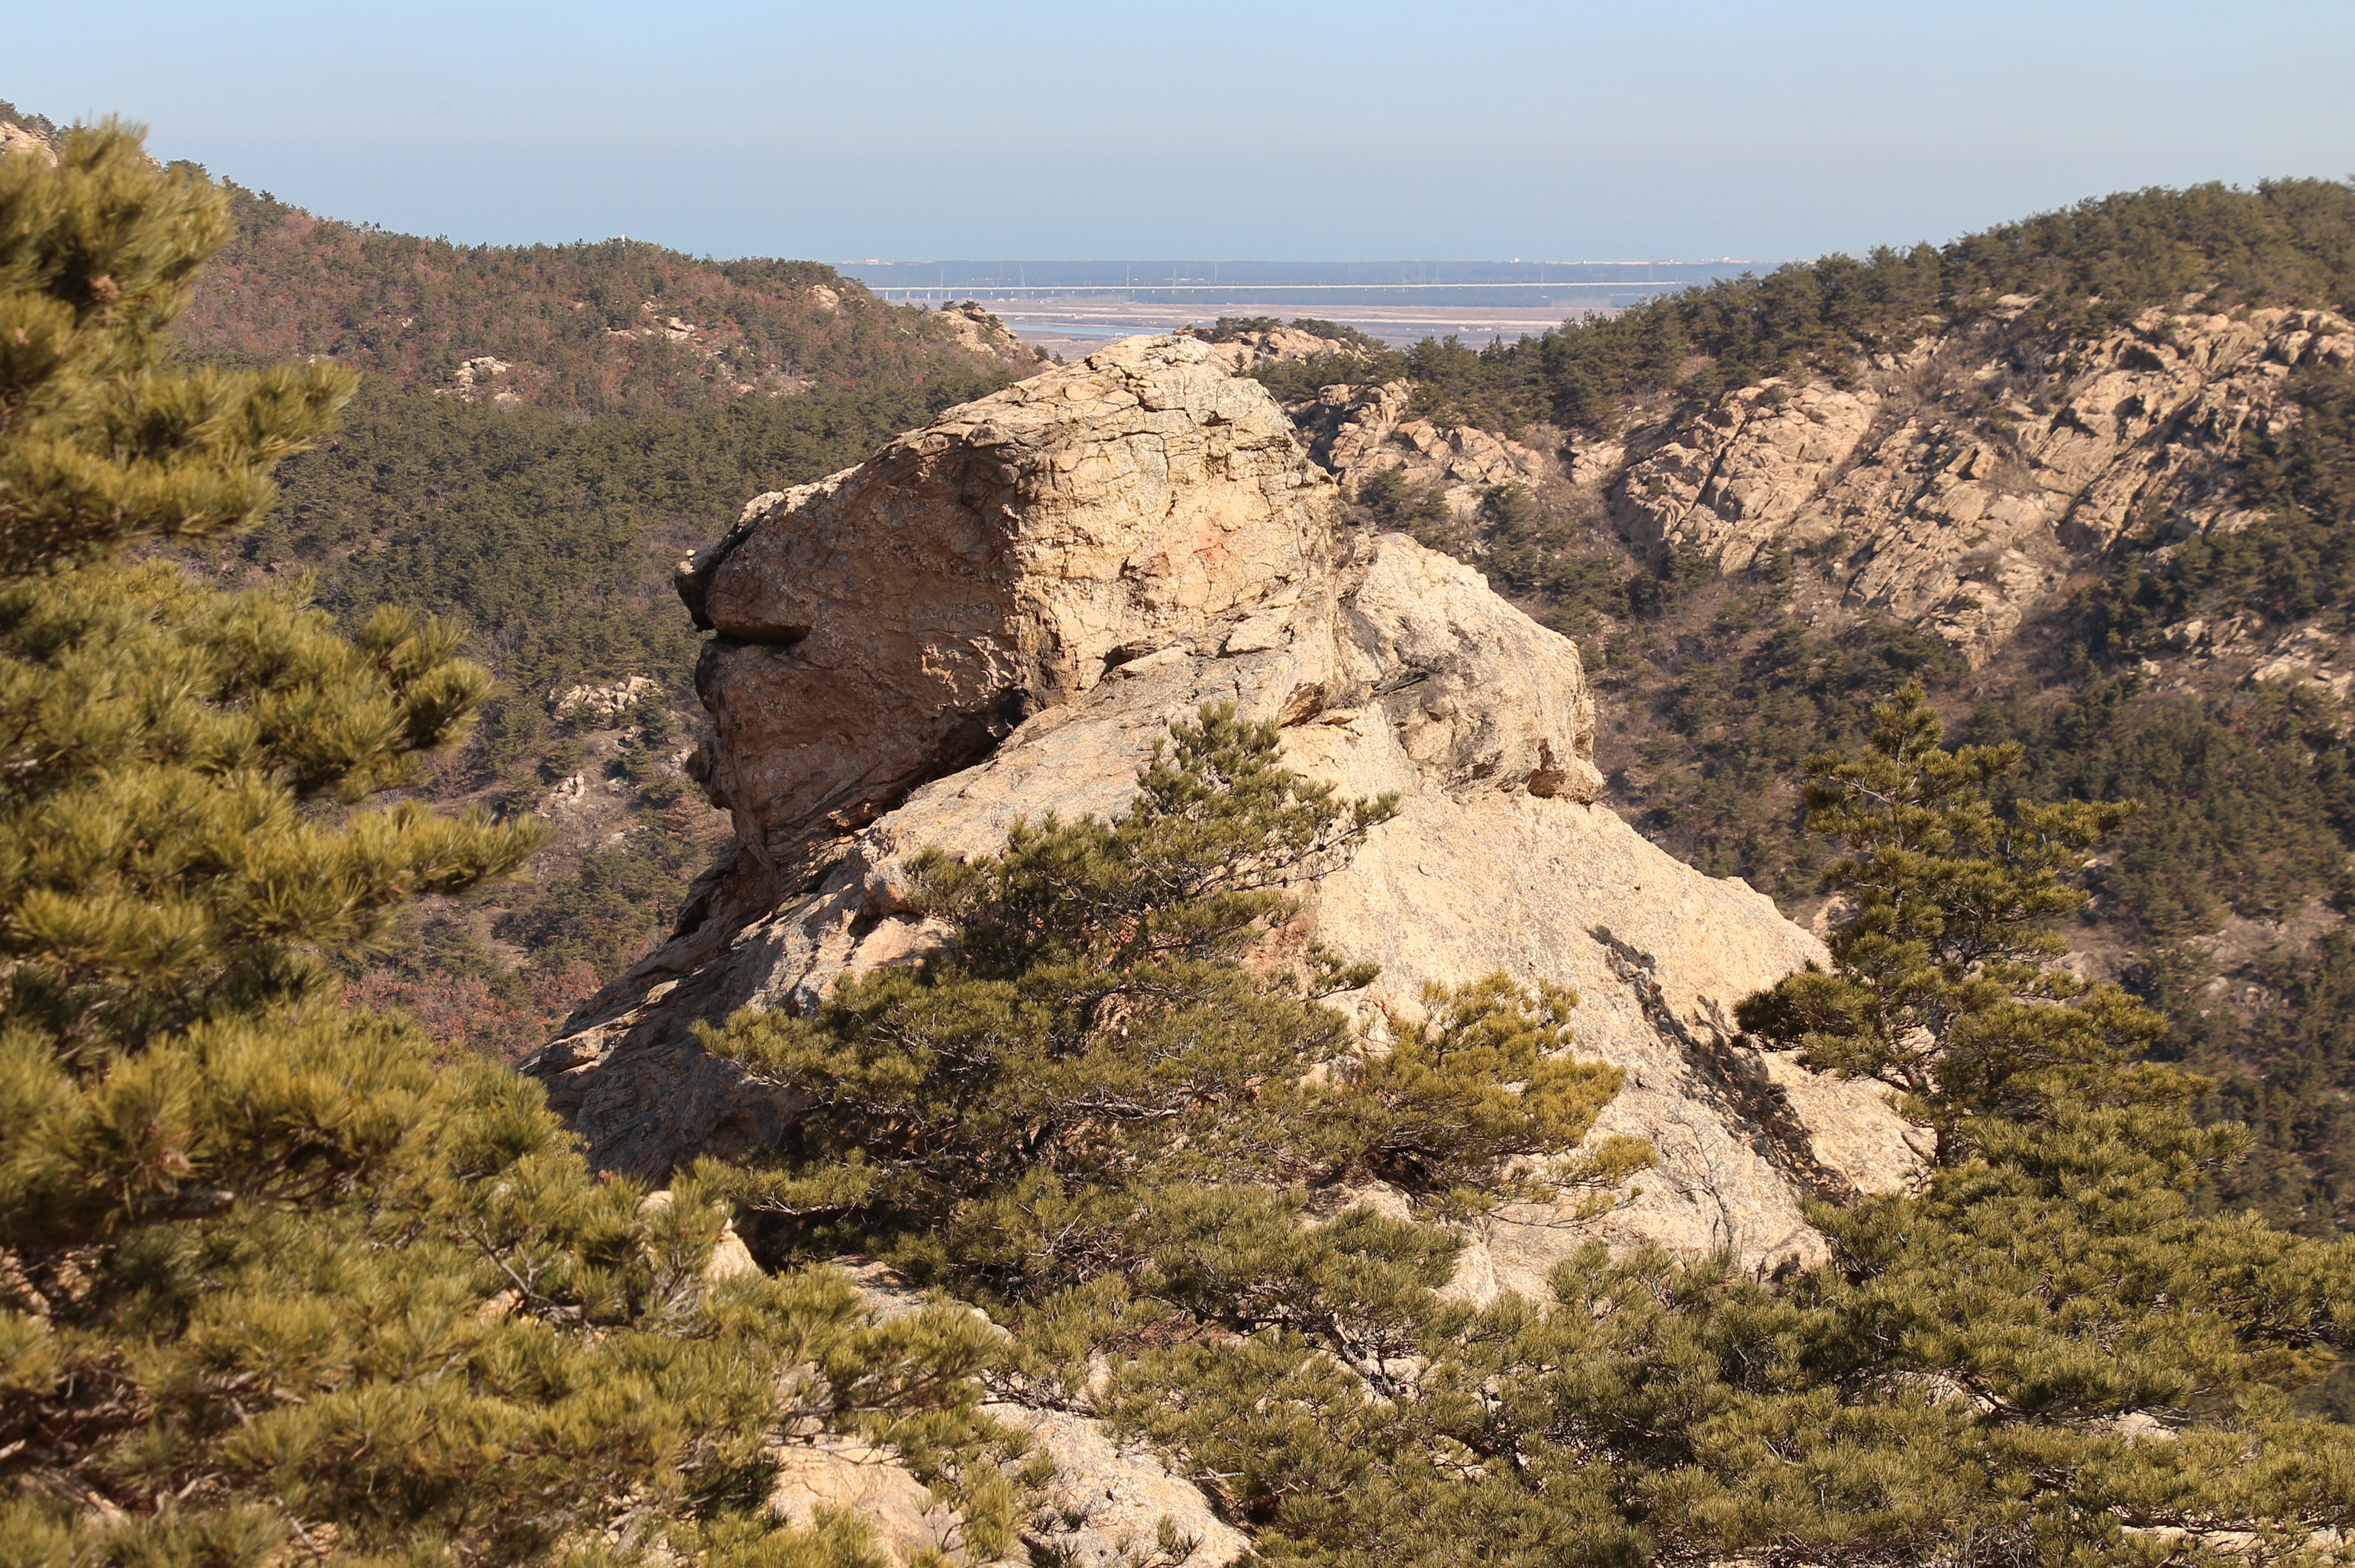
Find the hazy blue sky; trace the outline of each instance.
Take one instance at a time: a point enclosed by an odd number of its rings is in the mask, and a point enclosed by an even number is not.
[[[1789,257],[1952,234],[2122,186],[2355,172],[2355,0],[2085,4],[2070,0],[1812,4],[1778,0],[1525,4],[1511,0],[943,5],[919,0],[854,4],[451,0],[111,0],[98,23],[74,6],[0,0],[0,96],[60,119],[115,111],[149,122],[155,147],[328,215],[470,240],[570,239],[625,233],[700,251],[826,258],[1188,256],[1264,259]]]

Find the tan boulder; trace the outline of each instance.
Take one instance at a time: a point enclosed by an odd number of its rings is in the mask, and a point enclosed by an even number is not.
[[[719,633],[702,659],[697,681],[719,735],[704,772],[712,800],[733,811],[741,842],[756,859],[790,858],[868,821],[925,779],[979,759],[1027,716],[1084,694],[1118,663],[1183,643],[1209,652],[1241,622],[1327,590],[1330,537],[1312,515],[1330,491],[1300,465],[1288,420],[1257,384],[1232,379],[1210,348],[1188,338],[1133,340],[956,410],[894,442],[858,469],[752,503],[729,538],[681,567],[681,590],[698,623]]]
[[[968,1568],[965,1555],[957,1550],[961,1525],[954,1510],[938,1502],[895,1451],[841,1437],[824,1436],[783,1444],[769,1456],[777,1467],[770,1493],[770,1509],[783,1521],[806,1530],[826,1514],[849,1514],[866,1524],[885,1562],[897,1568],[938,1551],[962,1568]]]
[[[755,1090],[694,1044],[689,1026],[748,1004],[808,1009],[839,976],[915,956],[939,937],[908,909],[899,863],[924,846],[987,853],[1018,819],[1118,810],[1167,725],[1215,700],[1283,725],[1288,762],[1359,795],[1396,790],[1402,807],[1347,867],[1301,888],[1303,933],[1384,966],[1364,1008],[1413,1009],[1426,983],[1456,984],[1497,970],[1576,986],[1579,1048],[1625,1067],[1628,1085],[1598,1131],[1650,1139],[1662,1160],[1620,1211],[1588,1223],[1545,1205],[1508,1214],[1472,1252],[1464,1290],[1540,1289],[1549,1266],[1590,1235],[1732,1249],[1761,1270],[1821,1255],[1799,1200],[1889,1187],[1913,1168],[1902,1125],[1870,1088],[1820,1080],[1739,1044],[1732,1006],[1821,948],[1741,882],[1707,878],[1654,847],[1596,800],[1593,706],[1574,646],[1496,598],[1476,571],[1399,536],[1350,532],[1331,479],[1307,457],[1279,407],[1196,341],[1137,339],[949,413],[843,475],[754,503],[730,537],[684,569],[681,591],[717,636],[698,677],[719,733],[703,771],[739,824],[741,850],[697,895],[675,940],[582,1010],[531,1065],[603,1164],[656,1177],[694,1153],[757,1147],[802,1110],[791,1097]]]
[[[1077,1412],[993,1403],[984,1405],[985,1414],[1028,1436],[1056,1465],[1045,1508],[1024,1534],[1034,1558],[1080,1568],[1123,1568],[1156,1561],[1174,1568],[1222,1568],[1247,1554],[1251,1542],[1241,1531],[1220,1517],[1200,1488],[1173,1473],[1151,1452],[1116,1439],[1101,1421]]]

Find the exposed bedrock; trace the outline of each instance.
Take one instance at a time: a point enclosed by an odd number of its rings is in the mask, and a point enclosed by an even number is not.
[[[1654,847],[1596,800],[1592,702],[1574,647],[1492,594],[1477,572],[1405,538],[1357,533],[1276,402],[1193,339],[1134,339],[955,410],[826,482],[756,500],[728,537],[682,567],[682,596],[715,635],[698,674],[718,736],[698,770],[738,823],[739,847],[698,892],[674,940],[582,1009],[531,1065],[603,1165],[658,1178],[682,1159],[758,1145],[799,1111],[790,1097],[757,1091],[695,1044],[690,1025],[749,1004],[809,1008],[837,977],[918,953],[933,938],[902,897],[899,862],[925,845],[986,853],[1018,819],[1118,810],[1165,726],[1214,700],[1283,725],[1287,762],[1354,795],[1397,791],[1402,805],[1346,867],[1302,887],[1301,935],[1383,966],[1369,1001],[1411,1009],[1427,982],[1459,983],[1496,970],[1576,988],[1578,1049],[1624,1067],[1627,1084],[1596,1130],[1647,1138],[1661,1159],[1629,1204],[1593,1223],[1541,1205],[1508,1213],[1469,1253],[1461,1290],[1539,1289],[1550,1265],[1591,1236],[1732,1249],[1763,1271],[1821,1255],[1800,1201],[1892,1186],[1913,1164],[1902,1123],[1869,1086],[1828,1081],[1738,1043],[1732,1004],[1821,949],[1741,881],[1710,879]]]
[[[2228,315],[2155,310],[2103,336],[2034,354],[2007,341],[2004,328],[2034,302],[2008,297],[2001,318],[1949,338],[1925,338],[1902,357],[1883,355],[1851,387],[1780,379],[1731,392],[1617,476],[1621,519],[1637,543],[1697,550],[1728,571],[1744,570],[1767,551],[1825,551],[1849,603],[1927,628],[1982,664],[2034,614],[2062,600],[2075,573],[2097,563],[2137,529],[2164,528],[2158,542],[2243,528],[2261,515],[2244,499],[2238,459],[2249,432],[2281,429],[2296,410],[2283,394],[2299,366],[2355,364],[2355,326],[2331,312],[2265,309]]]

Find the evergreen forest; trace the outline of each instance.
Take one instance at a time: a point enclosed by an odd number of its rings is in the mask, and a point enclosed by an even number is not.
[[[1866,618],[1828,635],[1792,623],[1787,558],[1737,575],[1625,550],[1600,519],[1505,486],[1468,522],[1403,484],[1359,493],[1367,517],[1458,550],[1583,648],[1626,725],[1617,803],[1678,854],[1821,915],[1828,958],[1741,1003],[1741,1028],[1806,1065],[1883,1086],[1927,1141],[1910,1189],[1811,1210],[1826,1261],[1763,1281],[1724,1258],[1590,1247],[1554,1271],[1551,1299],[1467,1303],[1444,1290],[1468,1236],[1507,1202],[1539,1195],[1603,1212],[1657,1157],[1637,1139],[1589,1137],[1625,1079],[1581,1051],[1574,994],[1497,975],[1445,992],[1375,1049],[1340,1000],[1372,976],[1347,952],[1247,961],[1298,909],[1290,884],[1354,855],[1397,800],[1347,798],[1282,766],[1277,731],[1214,704],[1174,723],[1118,816],[1018,822],[996,854],[915,861],[909,898],[953,937],[935,960],[847,980],[806,1015],[754,1008],[704,1028],[704,1044],[754,1081],[822,1107],[772,1146],[646,1185],[595,1171],[513,1058],[651,944],[723,832],[684,780],[694,641],[666,581],[752,494],[818,477],[1021,367],[802,263],[701,263],[634,245],[482,251],[326,222],[146,154],[113,122],[53,132],[53,154],[0,160],[0,1565],[882,1568],[1052,1560],[1051,1467],[1006,1411],[1074,1412],[1168,1463],[1285,1568],[1775,1563],[2284,1564],[2343,1561],[2355,1519],[2355,1248],[2351,939],[2277,955],[2279,1006],[2236,1012],[2200,943],[2229,920],[2343,904],[2355,817],[2348,715],[2311,693],[2155,690],[2151,631],[2200,605],[2343,628],[2355,495],[2355,393],[2333,372],[2304,378],[2296,433],[2248,452],[2266,522],[2222,544],[2118,565],[2014,662],[1974,671],[1921,630]],[[1501,430],[1596,429],[1806,364],[1833,375],[1925,314],[2051,301],[2025,333],[2071,334],[2162,298],[2350,305],[2355,192],[2299,183],[2116,196],[1953,244],[1790,268],[1487,351],[1426,343],[1391,366],[1426,408]],[[895,1457],[955,1527],[943,1546],[908,1561],[851,1510],[785,1518],[768,1500],[787,1455],[820,1443]],[[927,1294],[888,1312],[830,1259],[878,1259]],[[1176,1568],[1193,1547],[1167,1531],[1132,1560]],[[2122,945],[2113,976],[2075,960],[2096,941]]]
[[[1657,842],[1713,874],[1740,875],[1802,914],[1815,907],[1827,852],[1807,837],[1796,778],[1808,756],[1862,738],[1874,704],[1901,681],[1919,681],[1947,720],[1975,742],[2023,744],[2027,761],[2009,787],[2032,800],[2134,799],[2144,804],[2094,873],[2094,898],[2073,938],[2171,1021],[2160,1054],[2198,1065],[2216,1084],[2205,1113],[2255,1127],[2259,1151],[2222,1190],[2318,1235],[2355,1222],[2355,1069],[2339,1000],[2355,981],[2355,951],[2341,934],[2300,935],[2348,908],[2355,717],[2328,692],[2214,683],[2190,670],[2161,632],[2195,617],[2345,636],[2355,574],[2355,371],[2313,366],[2287,378],[2299,419],[2283,433],[2254,433],[2241,453],[2248,493],[2264,515],[2247,529],[2168,544],[2155,532],[2129,538],[2091,571],[2066,605],[1981,670],[1925,630],[1867,612],[1828,630],[1800,614],[1808,551],[1773,549],[1735,575],[1679,552],[1633,550],[1595,506],[1498,485],[1469,517],[1454,514],[1435,493],[1382,474],[1356,498],[1369,519],[1466,556],[1540,619],[1580,641],[1601,690],[1615,803]],[[1863,363],[1934,332],[1988,326],[1993,356],[2021,373],[2065,367],[2086,338],[2155,308],[2355,307],[2355,186],[2295,179],[2244,191],[2213,185],[2120,194],[1935,247],[1826,259],[1669,296],[1615,317],[1484,348],[1431,340],[1348,378],[1405,380],[1426,416],[1532,438],[1561,429],[1613,438],[1633,422],[1673,430],[1724,391],[1780,376],[1849,384]],[[1290,397],[1344,367],[1311,360],[1252,372]],[[2002,411],[1987,394],[1953,410],[1960,423],[2001,431]]]

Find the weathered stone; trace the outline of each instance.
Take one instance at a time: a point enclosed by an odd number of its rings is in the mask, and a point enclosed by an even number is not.
[[[2081,365],[2048,367],[2030,381],[2038,396],[1978,394],[2017,381],[1978,333],[1923,344],[1853,389],[1778,380],[1732,392],[1629,464],[1618,478],[1619,514],[1636,543],[1697,549],[1729,572],[1748,568],[1764,552],[1832,544],[1847,603],[1925,627],[1982,663],[2034,612],[2055,602],[2076,566],[2157,520],[2171,539],[2247,525],[2236,463],[2243,432],[2282,419],[2285,367],[2355,358],[2355,326],[2328,312],[2273,309],[2231,317],[2153,313],[2083,347]],[[1955,405],[1975,398],[1993,405],[1984,418],[1959,418]],[[2021,300],[1998,314],[2017,317],[2034,302]]]
[[[1101,1421],[1072,1412],[994,1403],[984,1405],[984,1414],[1028,1436],[1057,1466],[1045,1509],[1024,1534],[1035,1559],[1082,1568],[1129,1568],[1129,1564],[1157,1561],[1177,1568],[1221,1568],[1244,1555],[1251,1544],[1242,1532],[1218,1516],[1201,1489],[1172,1473],[1150,1452],[1117,1441]]]
[[[988,853],[1018,819],[1118,810],[1167,725],[1215,700],[1284,726],[1286,761],[1355,795],[1397,792],[1401,807],[1347,866],[1302,889],[1302,934],[1384,966],[1363,1008],[1412,1011],[1424,990],[1501,971],[1576,987],[1579,1049],[1625,1067],[1628,1085],[1597,1131],[1648,1138],[1662,1158],[1627,1205],[1593,1222],[1544,1205],[1509,1213],[1467,1261],[1463,1290],[1541,1289],[1547,1268],[1588,1236],[1731,1248],[1761,1270],[1821,1255],[1798,1200],[1889,1187],[1913,1168],[1902,1125],[1870,1089],[1821,1080],[1741,1046],[1729,1019],[1734,1001],[1822,950],[1757,893],[1683,866],[1596,804],[1593,708],[1574,646],[1496,598],[1476,571],[1400,536],[1351,534],[1330,480],[1304,452],[1274,402],[1191,340],[1137,339],[948,414],[844,475],[755,503],[729,539],[682,574],[687,601],[720,633],[699,673],[719,734],[704,771],[738,821],[743,848],[698,895],[675,941],[582,1011],[533,1065],[603,1164],[658,1177],[682,1158],[763,1143],[802,1110],[791,1097],[755,1091],[694,1044],[689,1026],[748,1005],[812,1008],[839,976],[910,956],[935,938],[910,908],[898,864],[922,847]]]
[[[1436,484],[1451,514],[1469,515],[1493,486],[1519,484],[1534,488],[1556,473],[1559,466],[1539,450],[1469,425],[1444,426],[1412,414],[1412,387],[1407,382],[1375,386],[1333,386],[1292,410],[1316,459],[1337,477],[1344,493],[1354,499],[1373,474],[1393,470],[1412,485]]]
[[[963,1567],[965,1555],[958,1551],[959,1522],[953,1510],[935,1501],[929,1489],[913,1475],[895,1452],[845,1438],[819,1436],[783,1444],[770,1456],[777,1467],[769,1506],[783,1520],[807,1529],[821,1511],[852,1515],[867,1524],[888,1562],[897,1568],[937,1551]]]

